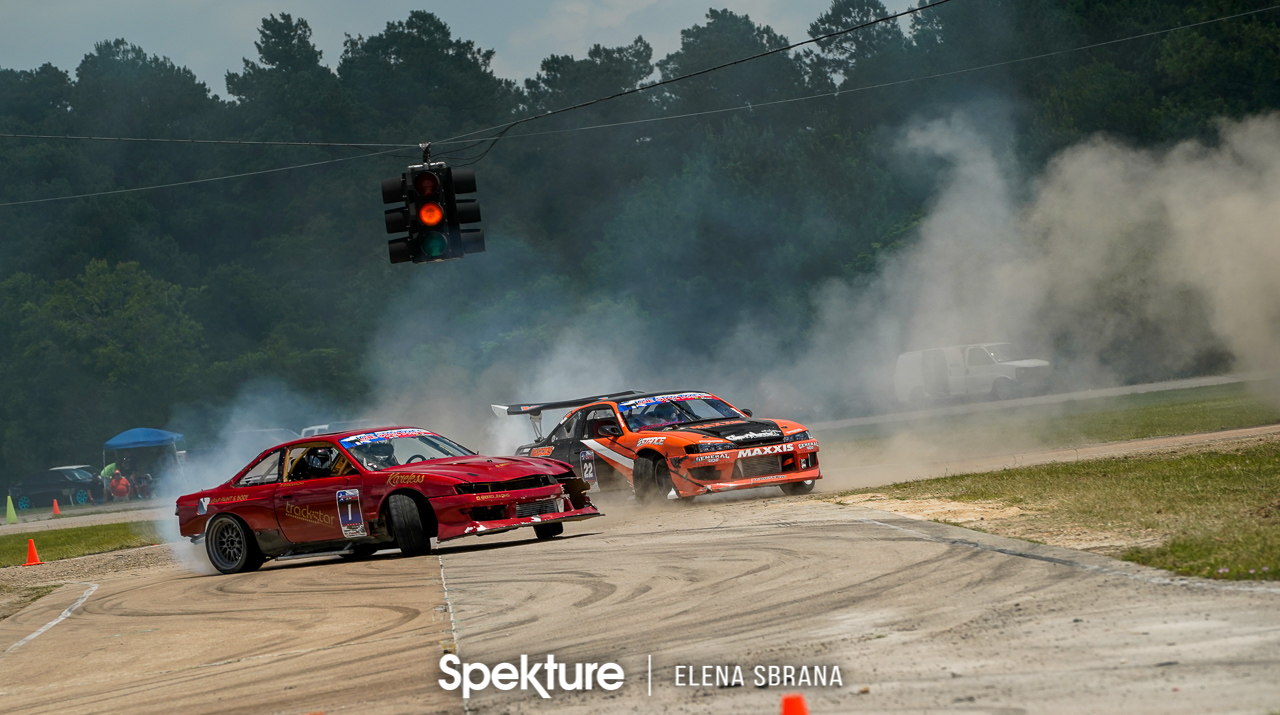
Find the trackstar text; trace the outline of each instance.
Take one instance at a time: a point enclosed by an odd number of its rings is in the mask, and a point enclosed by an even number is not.
[[[601,689],[611,691],[621,687],[625,678],[624,670],[617,663],[575,663],[556,663],[554,655],[548,654],[545,662],[530,663],[527,655],[521,655],[519,667],[512,663],[499,663],[491,667],[481,663],[463,663],[457,655],[447,654],[440,659],[439,668],[450,678],[437,680],[443,689],[452,691],[461,687],[463,698],[468,699],[473,691],[480,691],[492,686],[500,690],[534,690],[541,698],[550,698],[550,692],[555,690],[558,681],[560,691],[591,690],[597,686]]]
[[[827,666],[817,665],[756,665],[747,669],[752,676],[752,684],[758,687],[798,687],[802,686],[821,687],[843,687],[842,676],[838,665]],[[738,665],[676,665],[674,685],[681,687],[741,687],[745,684],[743,667]]]

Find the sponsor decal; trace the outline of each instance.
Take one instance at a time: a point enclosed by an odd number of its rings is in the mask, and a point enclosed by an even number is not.
[[[732,452],[721,452],[717,453],[713,453],[696,456],[693,461],[696,463],[701,463],[708,462],[712,463],[716,462],[727,461],[733,457]]]
[[[387,485],[391,486],[411,484],[420,484],[424,482],[426,476],[418,474],[392,474],[387,481]]]
[[[241,501],[249,499],[249,495],[245,494],[239,495],[213,498],[209,499],[209,504],[216,504]]]
[[[653,437],[643,438],[638,441],[637,446],[654,445],[661,445],[665,443],[666,437]]]
[[[207,510],[210,503],[210,497],[203,497],[198,500],[197,511],[197,515],[203,515],[207,513]]]
[[[627,411],[654,404],[666,402],[684,401],[694,399],[699,399],[711,397],[710,393],[696,392],[690,392],[650,397],[633,400],[617,404],[620,411]]]
[[[347,490],[337,490],[336,498],[340,524],[343,536],[347,538],[362,537],[367,535],[360,507],[359,489],[351,489]]]
[[[795,443],[795,449],[799,451],[812,451],[818,449],[818,443],[815,439],[811,441]]]
[[[595,453],[589,450],[583,450],[580,454],[580,467],[581,475],[584,481],[591,485],[597,484],[597,478],[594,465]]]
[[[333,524],[334,520],[333,516],[306,506],[300,506],[292,504],[286,504],[285,511],[286,516],[303,521],[327,526]]]
[[[341,444],[348,448],[369,443],[405,437],[410,437],[426,435],[431,436],[439,436],[427,430],[415,428],[403,428],[405,429],[387,430],[356,435],[340,440]]]
[[[778,454],[792,451],[795,447],[795,443],[783,443],[785,444],[770,445],[751,448],[746,448],[739,450],[737,455],[739,459],[756,456],[765,455]]]
[[[530,452],[530,456],[535,457],[541,457],[550,456],[553,451],[553,447],[541,447],[534,449]]]
[[[739,665],[676,665],[674,686],[681,687],[740,687],[745,685],[744,673],[751,673],[752,683],[756,688],[777,687],[843,687],[842,675],[838,665],[827,666],[821,665],[762,665],[748,666],[746,670]]]
[[[504,691],[516,689],[535,691],[541,698],[549,699],[556,690],[575,691],[597,689],[612,691],[619,689],[625,681],[625,673],[618,663],[557,663],[554,654],[548,654],[545,663],[540,661],[531,664],[527,655],[521,655],[518,668],[514,663],[505,662],[489,667],[482,663],[464,663],[456,654],[446,654],[439,660],[439,668],[446,678],[437,679],[441,688],[451,691],[461,689],[463,699],[469,699],[472,693],[484,690],[491,686]]]
[[[474,497],[478,500],[490,500],[497,499],[506,498],[510,497],[510,493],[488,493],[486,494],[479,494]]]
[[[709,423],[699,424],[694,429],[704,429],[713,428],[738,424],[744,424],[745,420],[730,420],[726,421]]]
[[[781,438],[783,433],[779,430],[760,430],[727,436],[726,439],[736,442],[758,439],[775,438]]]

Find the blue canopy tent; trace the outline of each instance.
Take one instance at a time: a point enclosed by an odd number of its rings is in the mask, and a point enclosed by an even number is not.
[[[163,430],[148,428],[134,428],[121,433],[107,441],[104,445],[104,451],[111,451],[136,448],[155,447],[174,444],[184,439],[184,435]]]
[[[132,454],[135,463],[144,473],[153,474],[158,478],[165,477],[181,477],[184,471],[185,453],[184,435],[163,430],[148,428],[134,428],[121,433],[104,443],[103,462],[104,466],[123,457],[120,453],[135,450],[143,450]]]

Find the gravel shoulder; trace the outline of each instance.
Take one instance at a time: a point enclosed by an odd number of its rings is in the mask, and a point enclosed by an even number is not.
[[[67,583],[94,582],[133,577],[160,567],[177,565],[175,553],[169,545],[157,545],[48,562],[37,566],[19,566],[0,568],[0,621],[17,613],[31,603]]]
[[[876,492],[830,497],[835,503],[870,507],[918,520],[935,521],[961,526],[1003,536],[1117,557],[1131,548],[1150,548],[1164,544],[1171,534],[1155,529],[1111,530],[1085,527],[1055,516],[1051,509],[1009,505],[998,500],[958,501],[942,498],[911,498]],[[1252,447],[1280,444],[1280,425],[1224,432],[1181,436],[1095,446],[1081,449],[1083,455],[1073,459],[1054,459],[1076,450],[1054,450],[1049,454],[1023,455],[1007,467],[1019,467],[1063,461],[1081,461],[1122,456],[1171,458],[1204,453],[1233,454]],[[997,469],[953,469],[947,476]]]

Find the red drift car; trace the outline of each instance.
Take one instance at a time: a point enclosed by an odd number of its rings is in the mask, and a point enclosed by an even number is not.
[[[264,452],[224,485],[178,498],[177,509],[181,533],[197,544],[203,539],[210,562],[223,574],[257,569],[265,560],[331,554],[352,558],[369,556],[379,549],[397,547],[408,557],[430,552],[432,536],[440,541],[533,526],[538,539],[550,539],[563,532],[563,522],[601,516],[587,497],[588,484],[574,475],[566,464],[548,459],[480,456],[439,435],[423,429],[398,427],[369,431],[346,432],[292,441]]]
[[[787,495],[810,493],[821,475],[818,463],[818,443],[803,425],[791,421],[754,418],[749,410],[739,409],[707,392],[638,393],[630,391],[557,402],[492,406],[497,415],[529,415],[539,440],[519,448],[516,454],[551,458],[573,464],[582,480],[602,486],[630,484],[638,501],[649,502],[666,498],[689,499],[701,494],[777,485]],[[543,410],[570,409],[548,436],[542,437],[540,427]]]

